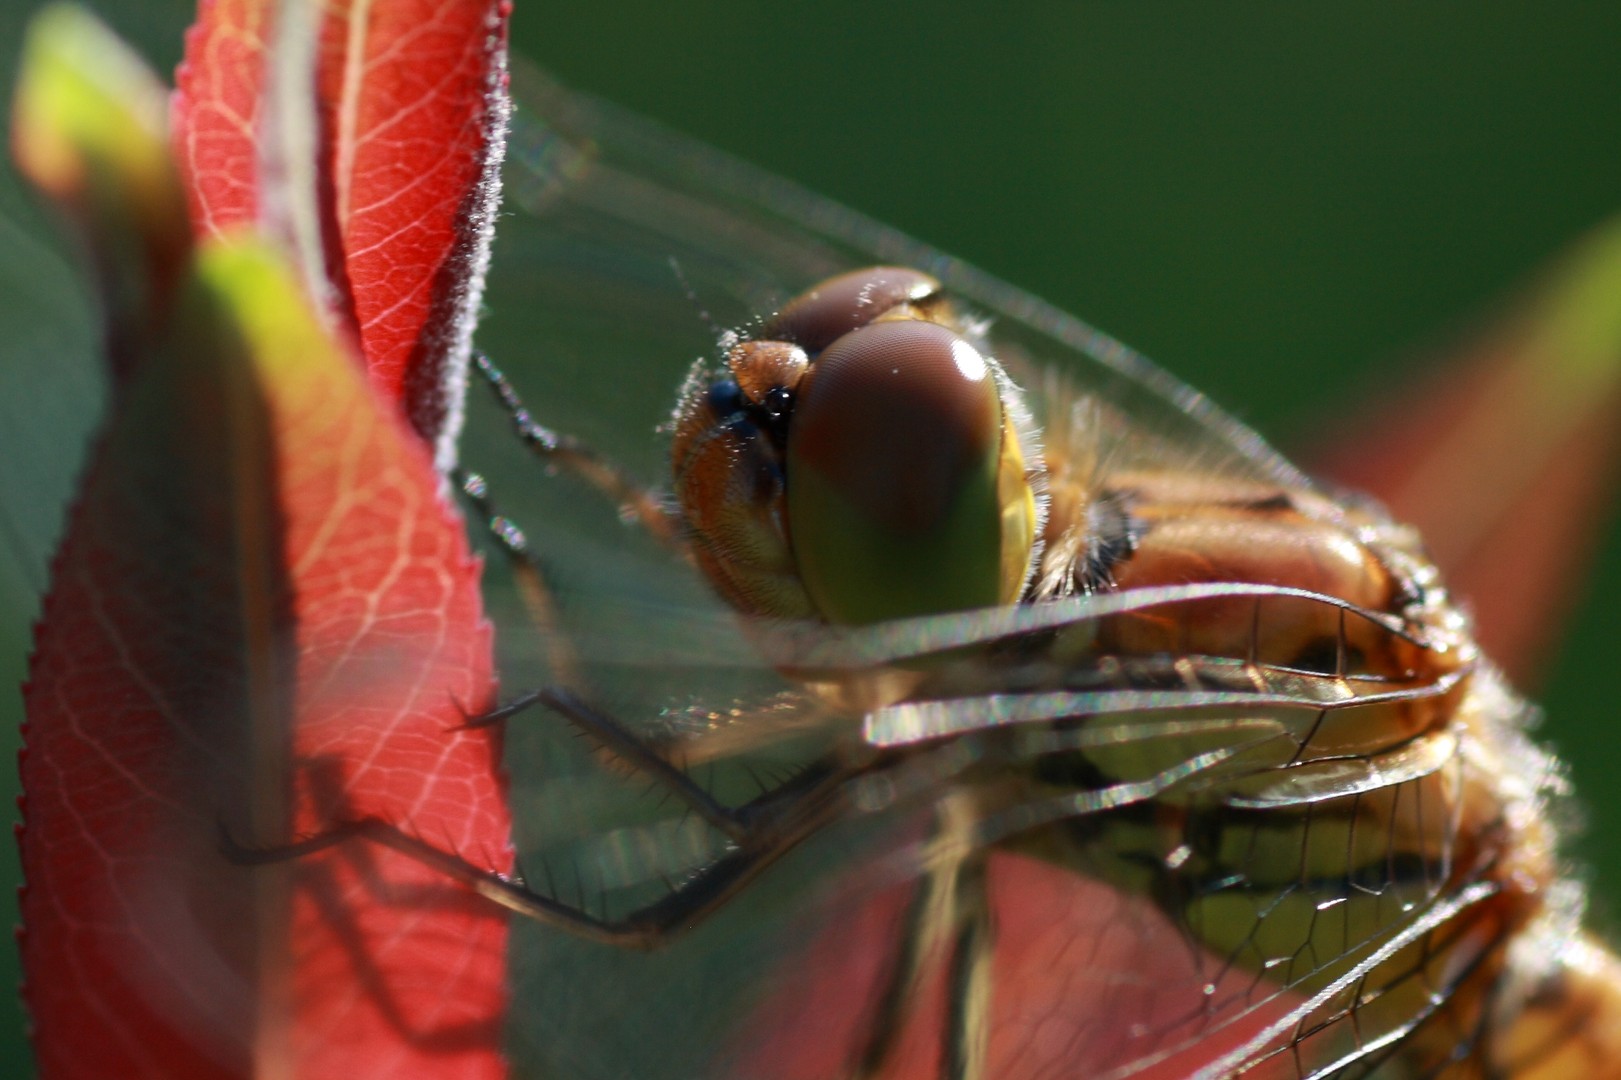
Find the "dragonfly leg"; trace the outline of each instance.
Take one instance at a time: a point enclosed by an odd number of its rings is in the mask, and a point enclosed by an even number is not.
[[[839,794],[849,772],[830,766],[809,768],[766,794],[734,810],[718,809],[727,821],[734,848],[655,901],[623,915],[608,917],[533,890],[521,879],[490,871],[381,819],[369,817],[338,823],[311,837],[281,845],[253,846],[240,843],[223,827],[221,845],[227,860],[242,866],[263,866],[306,857],[349,842],[367,842],[387,848],[436,870],[479,895],[518,914],[590,940],[632,948],[655,948],[706,918],[771,865],[839,812]]]
[[[454,481],[484,521],[486,532],[502,550],[514,576],[514,582],[530,622],[545,646],[549,667],[559,681],[571,685],[580,685],[579,661],[566,635],[560,631],[557,606],[545,573],[521,528],[498,510],[482,475],[457,469],[453,474]],[[480,722],[493,722],[529,706],[510,703],[492,712],[469,718],[468,726],[480,726]]]
[[[905,914],[894,959],[853,1078],[865,1080],[887,1073],[910,1007],[919,999],[925,966],[935,959],[942,959],[947,986],[947,1011],[942,1050],[942,1080],[983,1080],[987,1061],[993,932],[987,889],[985,855],[968,799],[947,797],[938,807],[921,878]]]
[[[612,764],[652,780],[676,796],[703,819],[735,842],[741,840],[749,830],[748,806],[735,809],[722,805],[659,747],[609,715],[593,707],[572,690],[562,686],[549,686],[519,694],[490,712],[467,718],[463,726],[472,728],[497,724],[539,705],[559,715],[596,743]]]
[[[861,1056],[852,1074],[852,1080],[870,1080],[884,1072],[905,1022],[909,1005],[916,997],[930,941],[931,912],[938,908],[941,890],[950,884],[938,875],[930,873],[919,880],[908,903],[897,939],[897,943],[882,995],[876,1003]]]
[[[474,364],[510,418],[519,437],[534,454],[547,464],[564,468],[580,477],[620,508],[621,513],[637,523],[656,539],[672,549],[685,552],[685,545],[678,518],[655,493],[635,481],[622,469],[576,438],[556,432],[536,422],[505,375],[482,351],[473,353]]]
[[[686,556],[686,548],[678,517],[667,508],[659,497],[577,439],[551,431],[535,421],[504,374],[481,352],[474,352],[474,363],[513,423],[520,438],[543,461],[569,469],[618,506],[622,512],[666,547]],[[547,645],[548,661],[559,682],[579,687],[580,664],[564,633],[560,631],[558,613],[551,586],[521,527],[498,510],[484,477],[474,472],[456,470],[453,476],[462,493],[485,522],[485,530],[504,553],[530,621]]]
[[[952,943],[945,1054],[947,1080],[983,1080],[986,1074],[989,1041],[994,933],[987,892],[986,867],[982,851],[967,859],[955,876],[956,935]]]
[[[468,721],[473,725],[502,720],[531,705],[541,705],[561,716],[599,745],[615,763],[658,783],[677,797],[707,822],[736,842],[744,840],[750,827],[747,808],[733,809],[720,804],[710,793],[656,747],[609,715],[591,706],[571,691],[562,687],[548,687],[522,695],[490,714]]]

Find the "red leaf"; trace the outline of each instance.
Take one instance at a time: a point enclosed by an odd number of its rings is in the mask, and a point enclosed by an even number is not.
[[[171,101],[171,131],[177,159],[182,169],[195,232],[200,236],[218,236],[233,228],[255,225],[259,211],[258,134],[266,73],[264,69],[270,5],[260,0],[200,0],[197,22],[186,32],[185,59],[176,72],[176,90]]]
[[[295,834],[317,834],[338,820],[368,817],[396,823],[491,870],[510,869],[509,824],[499,769],[499,741],[488,731],[455,731],[464,713],[490,708],[493,690],[492,641],[461,519],[442,504],[432,461],[399,415],[346,370],[315,369],[292,358],[268,387],[276,445],[291,448],[278,459],[286,559],[291,572],[298,645],[294,706]],[[293,1050],[302,1075],[382,1078],[415,1075],[486,1077],[505,1073],[499,1046],[505,1007],[506,914],[422,864],[395,852],[349,846],[296,864],[291,942],[297,954],[292,990],[297,1026]]]
[[[238,1077],[286,1068],[311,1077],[500,1076],[505,990],[505,916],[420,863],[355,843],[257,870],[223,856],[219,828],[254,843],[276,843],[363,814],[399,822],[493,870],[508,867],[508,825],[494,739],[451,727],[491,698],[490,636],[460,522],[442,503],[427,452],[329,341],[274,260],[252,247],[211,253],[181,300],[175,331],[131,381],[96,454],[56,565],[27,693],[24,956],[40,1071],[46,1077]]]
[[[420,435],[437,445],[443,463],[451,459],[467,358],[494,217],[506,113],[504,56],[508,5],[504,0],[391,0],[390,4],[333,3],[322,6],[313,74],[314,101],[276,102],[283,114],[305,109],[316,166],[309,194],[320,251],[309,255],[323,265],[333,304],[359,342],[371,377],[388,397],[401,402]],[[267,0],[203,0],[180,70],[174,108],[176,146],[191,190],[194,220],[200,230],[216,230],[260,216],[266,184],[289,185],[289,175],[309,166],[300,147],[285,147],[279,160],[264,124],[271,81],[265,67],[272,34]]]
[[[248,1074],[257,976],[255,880],[218,857],[217,825],[224,790],[250,791],[250,694],[240,579],[250,571],[236,564],[239,524],[225,507],[192,502],[192,488],[225,490],[221,466],[232,458],[224,428],[199,409],[180,446],[155,438],[150,416],[186,412],[186,401],[168,392],[189,386],[203,396],[225,397],[228,389],[218,375],[206,381],[191,370],[203,345],[155,363],[130,382],[126,405],[99,445],[56,560],[25,695],[21,850],[24,875],[21,949],[37,1067],[44,1078],[168,1074],[204,1078]],[[259,588],[281,598],[283,589],[256,566]],[[236,457],[244,472],[264,465]]]

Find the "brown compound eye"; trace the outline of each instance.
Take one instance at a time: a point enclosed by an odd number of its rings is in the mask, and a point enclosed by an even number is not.
[[[788,440],[786,480],[789,534],[800,578],[825,619],[854,624],[988,606],[1008,602],[1004,553],[1004,442],[1001,386],[989,363],[970,342],[944,326],[916,319],[872,323],[843,336],[824,350],[801,382]]]
[[[940,295],[941,285],[936,279],[919,271],[902,267],[878,266],[848,272],[826,280],[793,300],[765,325],[761,336],[794,342],[813,354],[827,347],[845,334],[869,324],[886,312],[905,304],[922,304]]]

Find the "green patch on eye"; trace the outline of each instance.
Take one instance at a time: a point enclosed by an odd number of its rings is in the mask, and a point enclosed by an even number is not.
[[[808,593],[828,622],[854,625],[996,605],[1003,602],[1001,509],[998,491],[998,454],[994,451],[963,478],[955,497],[929,530],[899,536],[890,527],[875,521],[838,487],[810,466],[791,471],[788,487],[789,530],[799,571]]]

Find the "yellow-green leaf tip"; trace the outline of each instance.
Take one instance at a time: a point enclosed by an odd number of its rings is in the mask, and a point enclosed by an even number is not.
[[[101,274],[114,319],[140,318],[137,309],[157,302],[164,282],[172,276],[190,238],[184,194],[167,138],[167,89],[128,47],[82,7],[56,3],[41,10],[27,30],[12,112],[12,153],[23,175],[61,207],[83,234]]]

